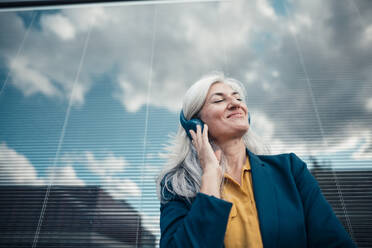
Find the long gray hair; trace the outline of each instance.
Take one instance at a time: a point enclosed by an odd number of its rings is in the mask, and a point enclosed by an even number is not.
[[[196,150],[187,136],[185,131],[180,124],[177,133],[173,138],[170,145],[166,149],[165,157],[167,161],[163,169],[157,179],[157,189],[158,197],[163,203],[168,200],[164,193],[165,189],[172,193],[183,197],[188,200],[196,195],[200,191],[201,181],[203,171],[198,158]],[[198,115],[203,106],[210,87],[215,83],[220,82],[227,84],[234,90],[238,92],[244,102],[246,96],[244,86],[238,81],[234,79],[225,77],[222,72],[215,72],[203,77],[192,85],[185,94],[182,107],[185,118],[189,120],[193,117]],[[245,145],[251,152],[259,154],[269,154],[269,148],[265,145],[261,143],[250,127],[243,137]],[[222,172],[226,171],[226,162],[222,153],[221,164]],[[215,150],[219,147],[211,141],[212,148]],[[221,185],[223,184],[221,180]]]

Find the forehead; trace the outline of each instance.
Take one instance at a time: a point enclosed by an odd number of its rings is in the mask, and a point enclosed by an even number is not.
[[[216,82],[218,83],[214,83],[210,88],[208,92],[208,96],[210,96],[216,93],[221,93],[230,94],[234,92],[236,92],[236,90],[232,89],[232,87],[231,86],[221,82]]]

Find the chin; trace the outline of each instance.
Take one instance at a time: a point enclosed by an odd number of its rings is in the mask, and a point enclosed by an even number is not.
[[[231,134],[229,136],[236,138],[240,138],[244,136],[248,130],[250,128],[248,127],[237,127],[230,129],[230,132],[227,132]]]
[[[248,131],[249,127],[250,126],[246,123],[245,123],[241,125],[237,125],[234,127],[232,127],[238,131],[244,131],[244,132]]]
[[[241,136],[245,135],[248,130],[249,130],[249,126],[243,126],[245,127],[241,127],[236,131],[241,134]]]
[[[241,130],[240,135],[243,136],[248,132],[248,127],[247,129]]]

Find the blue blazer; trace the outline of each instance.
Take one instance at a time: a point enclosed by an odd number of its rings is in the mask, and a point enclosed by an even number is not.
[[[356,247],[321,192],[317,182],[308,170],[306,164],[293,153],[276,155],[256,155],[247,150],[250,161],[253,184],[253,188],[259,220],[262,239],[265,248],[278,247],[293,248],[312,247]],[[165,197],[171,199],[165,203],[161,203],[160,227],[161,231],[160,247],[223,247],[226,228],[232,203],[199,192],[189,203],[185,198],[172,194],[166,190],[163,182],[162,187]]]

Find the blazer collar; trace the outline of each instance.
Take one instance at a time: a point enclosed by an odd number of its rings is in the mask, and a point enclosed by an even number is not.
[[[249,157],[250,161],[254,195],[260,224],[261,235],[264,247],[275,247],[277,243],[278,239],[278,233],[279,229],[278,224],[278,210],[276,193],[275,188],[269,168],[269,165],[265,164],[258,156],[251,152],[247,148],[247,153]]]

